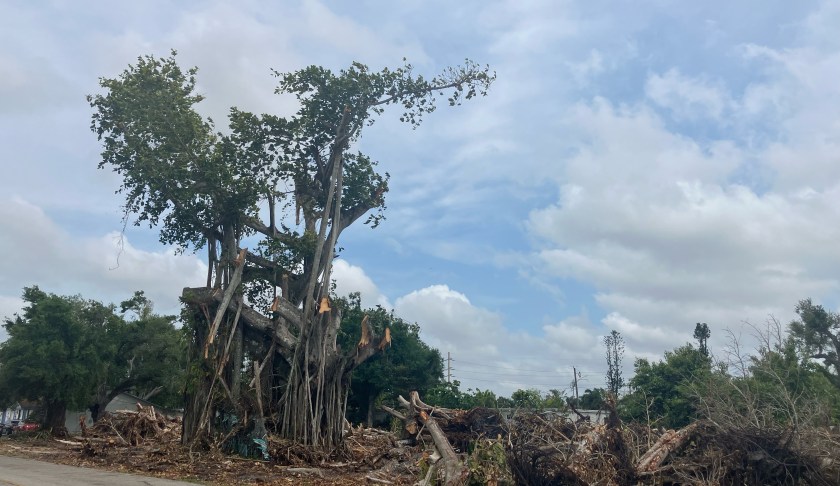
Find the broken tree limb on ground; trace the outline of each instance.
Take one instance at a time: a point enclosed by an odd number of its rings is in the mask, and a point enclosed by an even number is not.
[[[448,410],[431,407],[420,400],[418,392],[412,390],[409,401],[399,395],[398,400],[406,412],[400,413],[388,407],[383,407],[383,410],[404,421],[406,430],[410,433],[419,435],[423,431],[427,431],[431,437],[440,459],[432,464],[424,482],[428,484],[433,478],[434,472],[439,471],[443,472],[442,484],[447,486],[464,484],[469,475],[469,470],[461,456],[455,452],[446,435],[435,418],[435,414],[444,417],[452,417]],[[442,463],[442,467],[438,467],[438,463]]]
[[[677,431],[673,430],[666,431],[659,439],[639,460],[636,467],[636,474],[650,473],[658,469],[669,456],[671,454],[681,449],[692,436],[699,423],[695,422]]]

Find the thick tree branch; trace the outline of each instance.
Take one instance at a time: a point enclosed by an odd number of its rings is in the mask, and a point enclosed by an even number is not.
[[[244,304],[241,313],[241,319],[244,324],[253,330],[259,331],[276,339],[283,355],[290,356],[296,344],[296,339],[285,325],[275,326],[274,321]],[[211,289],[201,288],[183,288],[181,300],[190,305],[197,305],[221,302],[222,297]],[[282,318],[297,327],[301,326],[302,318],[300,311],[289,303],[281,300],[278,306],[278,312]]]

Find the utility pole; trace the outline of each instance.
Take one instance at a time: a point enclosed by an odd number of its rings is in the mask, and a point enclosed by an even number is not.
[[[576,369],[576,367],[573,367],[574,385],[575,396],[576,402],[580,403],[579,402],[578,387],[578,380],[577,382],[578,375]]]
[[[451,360],[452,362],[451,354],[450,352],[447,352],[447,382],[451,384]]]

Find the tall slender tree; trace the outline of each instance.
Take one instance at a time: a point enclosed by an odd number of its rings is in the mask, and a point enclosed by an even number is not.
[[[203,287],[185,288],[182,296],[193,333],[191,347],[192,378],[183,426],[185,442],[211,440],[215,433],[214,417],[223,414],[254,417],[257,430],[266,419],[284,436],[308,445],[331,446],[340,443],[350,372],[385,345],[382,337],[370,334],[355,346],[341,350],[336,341],[342,313],[329,302],[332,263],[338,238],[345,229],[367,215],[365,222],[375,226],[382,220],[389,175],[376,172],[376,163],[366,155],[352,150],[363,130],[390,106],[401,107],[401,120],[414,126],[437,107],[437,96],[445,95],[450,106],[485,93],[495,75],[469,61],[430,79],[415,74],[411,65],[374,72],[358,62],[337,74],[315,65],[292,73],[278,73],[277,94],[294,96],[300,107],[294,116],[255,115],[232,108],[229,117],[230,132],[226,135],[216,132],[212,120],[202,118],[194,108],[203,98],[195,93],[197,69],[181,70],[172,54],[169,58],[142,57],[118,77],[99,81],[105,93],[88,97],[94,111],[92,128],[104,145],[100,167],[110,167],[124,178],[119,191],[126,195],[126,216],[136,215],[136,223],[160,227],[160,241],[186,249],[207,249],[208,276]],[[250,381],[241,380],[247,357],[249,364]],[[255,242],[244,249],[243,240]]]
[[[708,340],[710,336],[710,331],[709,326],[705,323],[696,323],[694,332],[693,337],[697,340],[700,353],[707,357],[709,356],[708,344]]]
[[[605,335],[603,342],[606,349],[606,357],[608,369],[606,379],[607,390],[614,396],[617,397],[621,389],[624,385],[621,366],[625,347],[623,338],[619,332],[612,330],[606,337]]]

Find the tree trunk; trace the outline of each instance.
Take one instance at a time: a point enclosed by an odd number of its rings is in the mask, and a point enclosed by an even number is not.
[[[93,403],[89,407],[90,412],[92,420],[94,423],[99,420],[99,419],[104,412],[108,402],[109,402],[107,393],[103,384],[98,389],[96,394],[93,399]]]
[[[200,324],[207,321],[202,313],[196,308],[191,320],[193,325],[192,345],[188,349],[189,356],[187,368],[191,377],[184,391],[184,400],[185,408],[182,423],[182,429],[181,444],[186,445],[199,444],[206,441],[207,435],[207,430],[202,429],[200,420],[205,406],[209,402],[210,388],[208,378],[212,372],[203,358],[202,354],[207,336],[207,327]]]
[[[241,323],[237,323],[234,331],[232,347],[230,354],[230,362],[228,365],[230,380],[229,382],[233,401],[238,403],[241,398],[241,376],[244,358],[243,328]]]
[[[374,407],[376,396],[372,393],[368,395],[367,406],[367,427],[372,429],[373,425],[373,415]]]
[[[66,403],[62,401],[56,402],[46,402],[45,417],[43,425],[44,429],[49,431],[54,435],[66,435],[66,429],[65,425],[66,419]]]
[[[308,327],[311,332],[307,339],[303,339],[295,353],[283,402],[280,432],[285,437],[305,445],[330,448],[340,445],[342,439],[350,370],[348,360],[336,353],[334,349],[329,349],[335,342],[328,343],[326,331],[340,320],[340,313],[333,311],[319,314]]]

